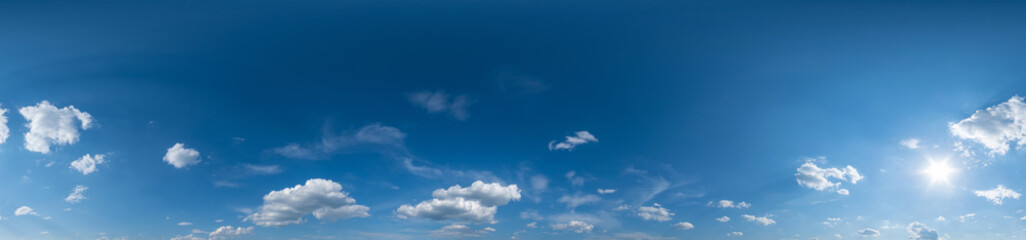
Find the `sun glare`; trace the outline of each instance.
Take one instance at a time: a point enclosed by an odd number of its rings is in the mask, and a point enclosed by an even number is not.
[[[946,160],[942,161],[938,161],[930,160],[930,164],[922,173],[929,176],[931,185],[938,183],[949,183],[949,177],[957,171],[956,169],[949,166]]]

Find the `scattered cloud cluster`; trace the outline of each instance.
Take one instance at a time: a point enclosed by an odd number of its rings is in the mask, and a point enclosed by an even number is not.
[[[237,238],[244,235],[249,235],[253,234],[254,228],[252,227],[235,227],[228,225],[230,226],[222,226],[217,229],[209,234],[211,240],[216,240],[233,238]]]
[[[397,128],[376,123],[367,125],[354,132],[346,132],[337,134],[326,131],[318,143],[302,145],[293,143],[271,150],[275,153],[288,158],[299,159],[321,159],[331,154],[353,149],[362,148],[402,148],[406,134]]]
[[[397,216],[401,218],[424,218],[434,220],[454,220],[478,223],[495,223],[494,217],[497,211],[497,207],[504,205],[512,201],[518,201],[521,197],[520,189],[514,184],[504,186],[498,183],[485,183],[481,181],[475,181],[470,187],[464,188],[457,184],[447,189],[438,189],[433,192],[433,199],[421,202],[415,206],[407,205],[400,206],[396,211]]]
[[[805,163],[798,168],[795,174],[796,180],[799,185],[821,191],[836,189],[845,181],[855,184],[864,178],[855,168],[849,165],[842,169],[834,168],[821,168],[815,163],[816,159],[808,159]],[[839,189],[836,193],[843,195],[850,194],[846,189]],[[830,179],[836,179],[840,181],[833,181]]]
[[[949,124],[949,129],[951,134],[961,139],[975,142],[981,144],[988,149],[991,155],[1004,155],[1010,148],[1010,143],[1014,143],[1018,146],[1026,145],[1026,103],[1023,102],[1023,97],[1015,96],[1005,102],[977,111],[967,118],[954,123]]]
[[[751,203],[750,205],[749,203],[742,201],[735,204],[735,201],[729,200],[721,200],[717,201],[711,201],[706,205],[721,208],[732,208],[743,209],[751,207]]]
[[[582,221],[575,220],[571,220],[570,222],[554,224],[550,227],[555,230],[569,230],[578,233],[590,232],[594,229],[594,225],[586,223]]]
[[[89,188],[81,185],[77,185],[74,189],[72,193],[68,195],[65,199],[66,202],[71,203],[76,203],[80,202],[85,199],[84,192]]]
[[[89,174],[97,171],[97,165],[105,163],[105,154],[99,154],[93,155],[87,154],[82,157],[74,161],[70,165],[70,167],[76,169],[84,175],[88,175]]]
[[[293,187],[271,192],[263,197],[264,204],[257,211],[244,219],[260,226],[283,226],[291,224],[298,224],[304,222],[303,215],[312,214],[318,219],[328,221],[358,217],[368,217],[369,207],[356,204],[356,200],[348,196],[348,193],[342,191],[342,186],[330,180],[316,178],[307,180],[304,185],[297,185]]]
[[[1000,205],[1003,204],[1003,200],[1007,198],[1017,199],[1022,195],[1014,190],[1009,189],[1002,185],[997,185],[996,189],[984,190],[977,190],[973,193],[977,196],[985,198],[989,201],[996,205]]]
[[[561,150],[571,151],[579,145],[580,145],[592,142],[598,142],[598,139],[587,131],[578,131],[572,136],[566,136],[564,141],[560,142],[556,140],[550,141],[548,147],[550,151]]]
[[[167,150],[167,152],[163,158],[163,161],[177,168],[182,168],[193,165],[197,164],[201,161],[200,158],[200,153],[194,149],[185,148],[185,144],[181,143],[177,143]]]
[[[50,153],[51,145],[68,145],[76,143],[80,138],[79,127],[83,130],[89,129],[93,124],[93,118],[89,113],[83,112],[73,106],[67,106],[63,108],[58,108],[46,101],[43,101],[34,106],[23,107],[19,109],[19,113],[26,119],[29,130],[24,137],[24,145],[27,150],[40,153],[46,154]]]
[[[408,94],[407,98],[413,105],[421,108],[432,114],[438,114],[442,113],[447,114],[457,120],[464,121],[468,119],[470,115],[467,109],[472,102],[469,96],[465,95],[461,95],[451,96],[444,91],[438,90],[440,91],[424,91]]]
[[[637,215],[642,218],[646,220],[665,221],[670,221],[675,214],[669,211],[669,209],[663,208],[659,203],[655,203],[651,206],[643,206],[638,209]]]
[[[442,238],[460,239],[465,238],[472,238],[481,237],[491,232],[495,232],[495,228],[487,227],[480,229],[473,229],[463,224],[455,224],[455,223],[443,227],[443,228],[431,232],[431,236]]]

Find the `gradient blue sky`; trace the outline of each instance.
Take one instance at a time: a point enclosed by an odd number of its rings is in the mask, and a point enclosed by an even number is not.
[[[1024,239],[1026,175],[1026,106],[1021,97],[1026,91],[1026,3],[950,1],[401,1],[13,1],[0,2],[0,108],[5,109],[0,133],[0,239],[714,239]],[[942,176],[923,173],[932,163],[953,170]]]

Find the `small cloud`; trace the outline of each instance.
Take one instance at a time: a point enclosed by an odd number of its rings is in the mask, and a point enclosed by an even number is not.
[[[80,202],[85,199],[84,192],[89,188],[81,185],[77,185],[74,189],[72,193],[68,195],[65,199],[66,202],[71,203],[76,203]]]
[[[84,175],[88,175],[89,174],[97,171],[97,166],[101,164],[105,163],[105,154],[99,154],[93,155],[87,154],[82,157],[74,161],[70,165],[70,167],[79,171]]]
[[[716,221],[723,222],[728,222],[732,219],[727,216],[723,216],[719,218],[716,218]]]
[[[187,222],[184,221],[180,222],[176,225],[181,226],[191,226],[192,224],[191,222]]]
[[[571,220],[570,222],[554,224],[550,227],[554,230],[571,230],[577,233],[590,232],[594,229],[594,225],[583,222],[584,221]]]
[[[807,159],[806,162],[797,169],[795,175],[797,183],[801,186],[811,188],[821,192],[830,189],[836,189],[845,181],[855,184],[864,178],[855,168],[849,165],[842,169],[836,168],[821,168],[814,162],[818,159]],[[849,191],[839,191],[836,192],[843,195]],[[830,180],[835,179],[840,180],[838,183]]]
[[[675,214],[669,211],[669,209],[663,208],[659,203],[655,203],[651,206],[643,206],[638,209],[637,215],[642,218],[646,220],[665,221],[669,221]]]
[[[694,226],[692,223],[688,222],[679,222],[673,225],[673,226],[679,229],[684,230],[689,230],[694,228]]]
[[[910,139],[905,139],[900,141],[900,144],[904,147],[910,149],[918,149],[919,147],[920,139],[914,138],[908,138]]]
[[[706,205],[721,208],[732,208],[743,209],[751,207],[751,204],[748,203],[743,201],[740,202],[735,204],[735,202],[731,200],[721,200],[717,201],[711,201]]]
[[[878,230],[870,228],[866,228],[855,232],[859,235],[865,237],[876,237],[880,235],[880,233]]]
[[[591,194],[584,194],[578,193],[574,195],[565,195],[556,201],[565,204],[572,209],[582,205],[597,202],[602,199],[599,196]]]
[[[746,214],[741,216],[746,220],[750,222],[755,222],[762,225],[766,226],[771,225],[776,223],[775,220],[768,218],[768,216],[758,217],[756,217],[752,215],[751,215]]]
[[[726,236],[729,237],[741,236],[745,235],[741,232],[729,232],[731,233],[727,233]]]
[[[16,216],[33,215],[39,215],[30,207],[26,206],[22,206],[18,208],[14,212]]]
[[[444,91],[438,90],[440,91],[424,91],[408,94],[407,97],[412,104],[425,110],[429,113],[434,114],[444,113],[449,115],[455,119],[461,121],[467,120],[470,116],[467,109],[472,102],[469,96],[465,95],[461,95],[451,96]]]
[[[597,192],[600,194],[611,194],[616,192],[616,190],[614,189],[597,189]]]
[[[598,139],[587,131],[578,131],[572,136],[566,136],[564,141],[560,142],[554,140],[549,142],[548,147],[550,151],[562,150],[571,151],[579,145],[581,145],[592,142],[598,142]]]
[[[181,143],[177,143],[170,147],[162,160],[166,162],[176,168],[182,168],[193,165],[197,164],[201,161],[199,152],[194,149],[185,148],[185,144]]]

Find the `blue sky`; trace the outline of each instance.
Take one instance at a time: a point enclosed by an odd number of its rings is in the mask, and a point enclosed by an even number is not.
[[[0,214],[0,239],[900,239],[1021,239],[1026,227],[1025,183],[1026,127],[1026,18],[1023,2],[677,1],[6,1],[0,4]]]

